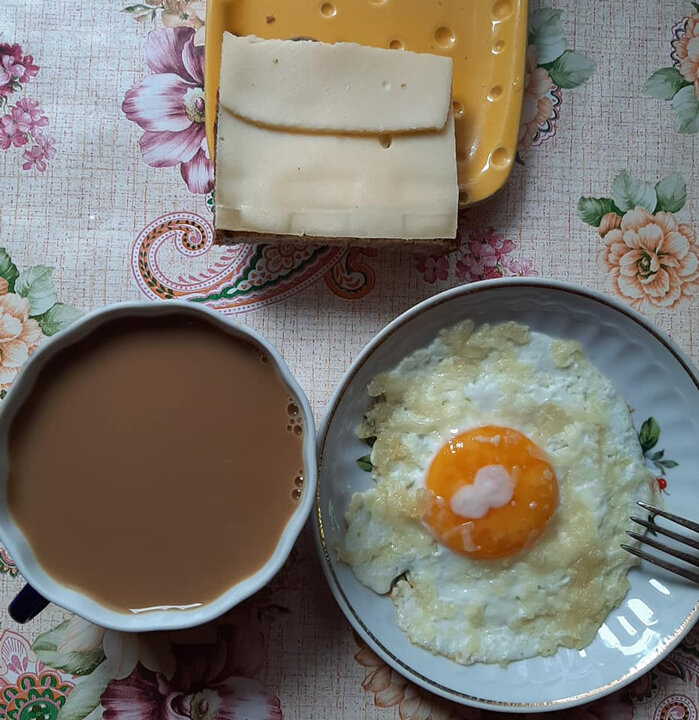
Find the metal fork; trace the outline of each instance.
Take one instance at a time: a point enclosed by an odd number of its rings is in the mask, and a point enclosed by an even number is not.
[[[630,520],[644,527],[652,532],[665,536],[695,550],[699,550],[699,523],[691,521],[648,504],[638,501],[638,505],[652,515],[648,520],[632,516]],[[626,544],[621,544],[622,548],[636,556],[699,584],[699,572],[675,564]],[[699,569],[699,555],[691,554],[664,544],[647,535],[641,535],[635,532],[627,531],[628,535],[642,544],[649,546],[681,560]],[[667,519],[697,534],[696,538],[670,530],[654,523],[653,520],[656,515]]]

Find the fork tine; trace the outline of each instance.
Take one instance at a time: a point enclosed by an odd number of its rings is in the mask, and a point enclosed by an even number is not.
[[[652,531],[670,538],[687,545],[695,549],[699,550],[699,541],[668,529],[638,517],[630,516],[630,520],[641,525],[646,528]]]
[[[638,501],[637,504],[651,513],[663,517],[698,533],[699,533],[699,523],[694,522],[668,512],[660,508]]]
[[[626,534],[639,542],[650,546],[684,561],[697,567],[699,567],[699,558],[695,556],[665,545],[648,536],[643,536],[637,533],[626,530]]]
[[[632,554],[652,564],[656,565],[681,576],[699,585],[699,573],[694,572],[663,560],[647,553],[639,549],[623,543],[621,547]]]

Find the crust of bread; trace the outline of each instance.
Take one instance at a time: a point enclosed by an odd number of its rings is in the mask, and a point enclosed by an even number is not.
[[[437,239],[368,238],[340,237],[303,236],[242,231],[232,231],[221,229],[215,229],[214,238],[215,244],[223,245],[238,244],[277,244],[290,243],[300,245],[318,245],[368,247],[403,247],[408,246],[418,248],[422,247],[437,248],[441,250],[454,250],[458,248],[459,242],[458,238]]]

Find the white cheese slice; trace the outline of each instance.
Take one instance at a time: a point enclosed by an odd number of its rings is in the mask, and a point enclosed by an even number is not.
[[[240,37],[224,33],[220,82],[222,104],[232,112],[253,122],[280,127],[364,133],[379,133],[443,128],[447,120],[451,96],[451,57],[366,47],[351,43],[328,44],[310,41],[261,40],[255,37]]]
[[[451,112],[443,131],[399,134],[391,137],[319,134],[292,132],[256,125],[223,110],[219,113],[216,164],[215,214],[216,228],[222,229],[301,236],[305,235],[334,238],[438,239],[456,237],[458,192],[455,156],[454,120]]]
[[[397,116],[387,90],[377,95],[368,75],[371,62],[361,60],[366,51],[372,58],[376,49],[353,45],[339,49],[344,62],[334,64],[312,49],[339,47],[289,41],[258,41],[227,36],[223,48],[217,131],[215,196],[215,225],[218,230],[330,238],[373,238],[423,240],[455,238],[457,225],[458,195],[454,123],[447,89],[451,81],[451,63],[442,64],[438,82],[432,64],[416,69],[413,54],[387,50],[397,79],[412,71],[411,82],[422,88],[420,96],[401,108],[401,124],[410,131],[379,132],[379,128],[396,127]],[[288,77],[289,89],[268,85],[268,68],[260,65],[257,50],[269,44],[279,65],[294,64],[302,47],[303,62],[297,65],[298,76]],[[354,101],[336,109],[334,99],[349,91]],[[427,117],[436,120],[442,113],[445,117],[437,129],[423,127]],[[242,85],[265,88],[245,95]],[[242,83],[237,75],[238,70],[245,79]]]

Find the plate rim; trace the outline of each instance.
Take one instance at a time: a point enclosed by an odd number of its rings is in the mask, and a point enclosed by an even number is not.
[[[317,450],[318,480],[316,489],[313,528],[316,548],[326,580],[337,603],[352,627],[375,653],[392,668],[421,687],[444,698],[464,705],[503,712],[528,712],[562,710],[593,701],[624,687],[652,668],[672,651],[690,631],[699,617],[699,601],[673,634],[665,640],[661,646],[643,658],[636,667],[606,684],[572,696],[544,702],[517,702],[493,700],[470,695],[438,683],[416,671],[389,650],[375,637],[349,602],[334,571],[325,538],[320,500],[323,454],[328,433],[339,404],[348,387],[364,364],[377,348],[400,327],[424,312],[460,296],[466,296],[487,290],[516,286],[559,291],[597,302],[625,315],[654,337],[674,356],[697,389],[699,389],[699,373],[685,353],[670,337],[637,311],[612,297],[598,291],[563,281],[545,278],[516,277],[479,281],[446,290],[419,302],[398,315],[371,338],[346,370],[327,404],[317,435]]]

